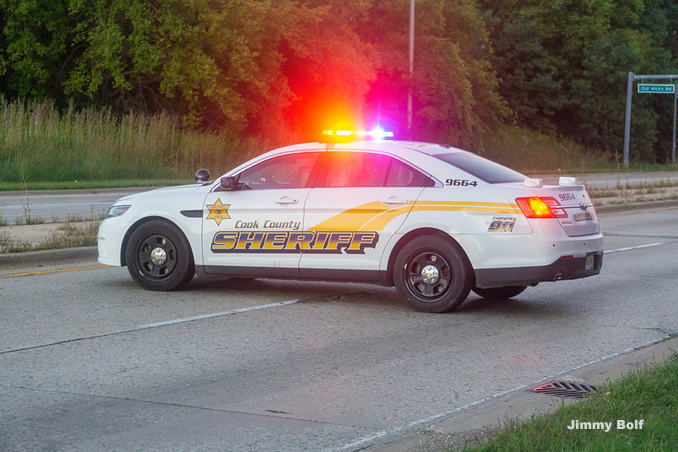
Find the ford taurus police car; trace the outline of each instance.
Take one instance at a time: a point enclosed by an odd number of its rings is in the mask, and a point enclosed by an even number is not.
[[[410,307],[424,312],[445,312],[457,308],[472,291],[488,299],[507,299],[540,282],[581,278],[599,274],[603,262],[603,237],[596,213],[584,186],[577,184],[575,178],[561,177],[558,185],[547,185],[477,155],[445,145],[385,140],[357,141],[292,145],[266,153],[211,181],[206,170],[196,172],[196,184],[155,190],[122,198],[110,208],[98,232],[99,263],[127,267],[132,278],[143,288],[164,291],[179,289],[197,276],[254,277],[367,282],[393,286]]]

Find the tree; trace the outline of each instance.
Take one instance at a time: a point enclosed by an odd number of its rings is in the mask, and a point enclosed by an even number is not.
[[[373,46],[363,41],[357,31],[367,25],[370,1],[356,0],[306,1],[295,14],[297,21],[291,33],[283,37],[280,47],[283,58],[282,72],[294,97],[289,106],[284,112],[292,128],[308,139],[317,139],[323,129],[341,127],[365,128],[366,124],[362,115],[363,107],[370,82],[375,79],[377,55]]]
[[[537,7],[520,7],[525,2],[516,0],[500,1],[501,2],[484,0],[480,2],[485,11],[484,16],[490,36],[493,51],[489,59],[499,79],[499,92],[505,100],[512,112],[512,122],[518,126],[551,132],[555,130],[554,116],[567,102],[566,95],[562,92],[563,80],[557,79],[558,69],[550,62],[551,58],[538,31],[536,20],[541,10]]]
[[[166,109],[182,114],[187,124],[207,127],[227,124],[234,131],[242,130],[246,123],[245,100],[238,89],[254,75],[257,39],[270,2],[244,2],[233,0],[196,0],[189,2],[178,0],[97,0],[93,3],[82,1],[73,5],[70,14],[81,14],[85,17],[78,25],[75,43],[86,48],[78,60],[66,83],[67,93],[84,96],[101,105],[112,105],[120,110],[139,109],[151,112]],[[256,38],[251,44],[249,38]]]
[[[181,0],[98,0],[93,4],[80,2],[74,10],[85,12],[87,18],[78,27],[77,41],[87,48],[79,59],[66,84],[69,94],[83,95],[100,104],[113,104],[120,109],[135,108],[146,110],[168,109],[181,113],[188,124],[238,133],[284,135],[286,129],[302,130],[319,109],[334,105],[341,99],[349,99],[349,104],[361,101],[374,67],[352,29],[329,5],[307,6],[288,0],[195,0],[188,2]]]
[[[67,2],[58,0],[0,0],[0,82],[5,87],[2,93],[10,97],[37,98],[62,98],[61,84],[65,78],[72,60],[68,42],[72,39],[71,30],[75,22],[67,15]]]
[[[491,60],[502,81],[500,91],[514,113],[515,123],[529,128],[556,131],[590,147],[619,152],[622,146],[627,75],[629,71],[648,74],[671,71],[676,60],[669,49],[677,27],[667,18],[674,7],[665,0],[593,0],[585,2],[570,0],[509,0],[497,1],[481,0],[495,52]],[[634,96],[633,141],[636,156],[651,160],[660,157],[664,133],[657,133],[665,99]]]
[[[364,41],[373,45],[379,57],[378,76],[368,96],[368,107],[372,114],[398,129],[400,136],[407,136],[405,115],[408,89],[412,89],[414,95],[413,138],[445,142],[471,149],[482,149],[481,137],[483,132],[501,122],[509,111],[497,92],[498,80],[488,60],[490,48],[487,32],[475,0],[460,0],[453,2],[438,0],[417,1],[416,8],[414,77],[410,80],[408,65],[409,9],[404,1],[384,0],[373,4],[370,25],[360,31]]]

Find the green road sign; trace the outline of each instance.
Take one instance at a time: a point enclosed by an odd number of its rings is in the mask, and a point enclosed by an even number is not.
[[[671,94],[675,93],[675,84],[638,84],[638,93],[658,93]]]

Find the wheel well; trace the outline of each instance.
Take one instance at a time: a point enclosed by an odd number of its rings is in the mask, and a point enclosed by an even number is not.
[[[390,254],[389,259],[387,273],[387,283],[390,287],[394,285],[393,276],[393,270],[396,258],[404,246],[412,240],[424,236],[437,236],[458,248],[458,249],[463,255],[465,257],[471,268],[470,261],[460,244],[453,238],[444,232],[440,230],[432,228],[421,228],[409,232],[402,237],[397,243]]]
[[[181,229],[176,224],[169,220],[162,217],[152,216],[150,217],[146,217],[139,220],[130,227],[127,231],[123,240],[122,245],[120,251],[120,257],[122,266],[126,266],[126,251],[129,240],[134,231],[144,224],[151,221],[161,221],[173,226],[177,228],[185,238],[185,235]]]

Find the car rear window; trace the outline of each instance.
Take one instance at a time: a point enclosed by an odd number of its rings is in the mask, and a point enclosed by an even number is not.
[[[471,153],[456,152],[458,153],[437,154],[433,156],[452,165],[488,183],[494,184],[499,183],[522,182],[526,176],[502,165]]]

